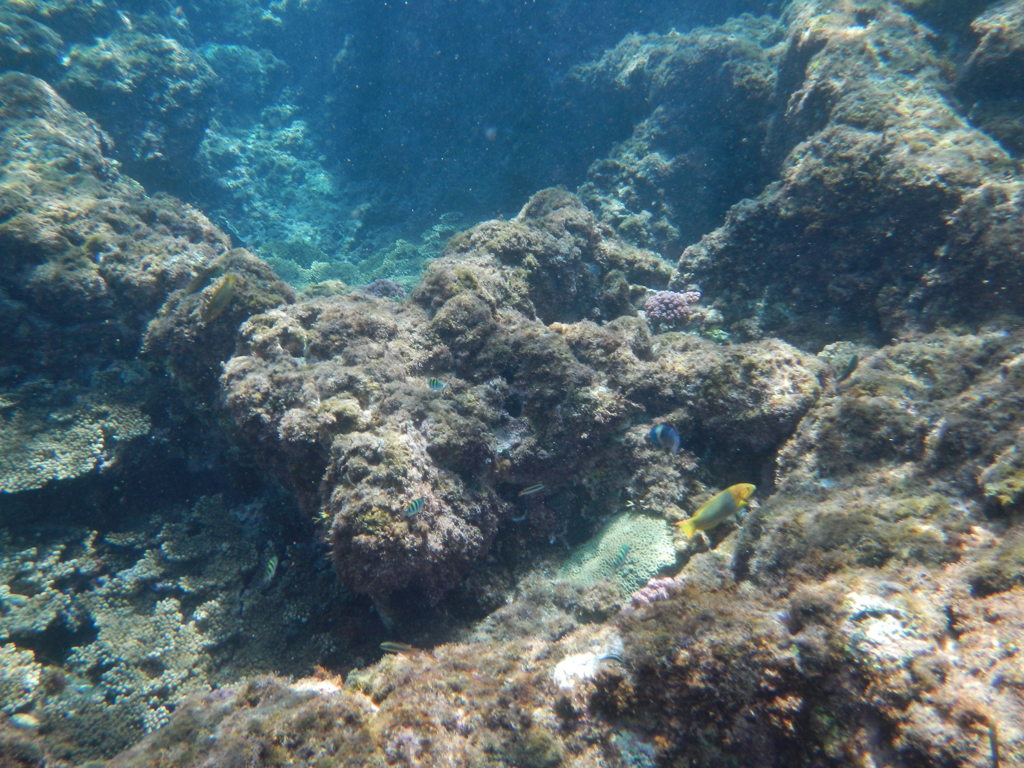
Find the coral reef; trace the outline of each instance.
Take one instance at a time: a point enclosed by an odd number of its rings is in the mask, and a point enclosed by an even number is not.
[[[120,372],[115,370],[96,377],[94,389],[83,395],[74,388],[58,386],[55,390],[32,381],[0,395],[0,493],[14,493],[42,487],[52,481],[66,480],[109,469],[116,464],[126,443],[150,432],[151,423],[130,388],[120,381]]]
[[[188,765],[190,744],[205,743],[208,754],[261,754],[272,766],[309,754],[342,764],[479,765],[491,756],[533,765],[728,764],[739,757],[754,767],[861,764],[863,754],[892,765],[1009,766],[1024,759],[1024,700],[1019,693],[1022,563],[1015,470],[1024,413],[1019,374],[1024,339],[1019,330],[981,330],[976,333],[943,332],[899,340],[877,350],[845,344],[831,345],[818,364],[778,341],[723,347],[683,334],[665,334],[658,364],[693,372],[690,381],[660,396],[686,437],[685,407],[696,407],[695,426],[705,423],[723,391],[744,393],[740,378],[716,382],[715,370],[756,372],[742,398],[771,414],[775,426],[756,437],[757,416],[732,399],[716,406],[735,421],[716,423],[717,441],[767,450],[776,471],[765,499],[739,523],[684,551],[679,574],[655,579],[625,600],[616,581],[633,552],[595,538],[571,562],[586,563],[588,550],[604,551],[602,579],[585,588],[544,577],[524,580],[521,593],[461,638],[425,651],[411,648],[346,677],[296,681],[262,679],[207,695],[184,707],[165,729],[114,760],[117,766]],[[642,491],[634,505],[657,505],[666,518],[697,507],[706,494],[693,475],[715,462],[658,451],[645,440],[652,419],[621,434],[615,456],[631,468],[628,491]],[[423,303],[445,285],[449,302],[474,290],[502,306],[529,307],[529,290],[484,269],[488,258],[481,252],[450,267],[442,259],[412,300]],[[551,324],[586,369],[605,372],[601,360],[615,359],[621,388],[653,371],[608,342],[638,320],[628,316],[604,323]],[[498,481],[495,504],[522,505],[528,515],[559,507],[558,489],[548,476],[543,490],[515,500]],[[418,313],[417,305],[391,303],[389,337],[367,310],[377,300],[363,297],[361,319],[376,323],[375,339],[395,342],[403,313]],[[487,376],[489,338],[471,337],[473,346],[456,371]],[[317,299],[277,311],[282,316],[328,310]],[[353,361],[366,354],[355,345],[351,321],[341,332]],[[444,399],[472,387],[461,375],[441,391]],[[688,484],[691,492],[660,495],[668,482]],[[381,470],[371,462],[357,467],[365,478]],[[785,398],[769,407],[766,392]],[[692,380],[717,385],[703,392]]]
[[[227,238],[199,213],[171,198],[147,195],[106,156],[109,139],[91,121],[75,111],[41,81],[17,73],[0,77],[3,180],[0,189],[5,215],[0,226],[2,275],[0,279],[0,326],[9,342],[0,352],[0,385],[4,390],[4,431],[8,442],[19,440],[35,478],[76,476],[110,463],[104,456],[114,443],[144,432],[148,400],[174,398],[163,391],[161,371],[139,363],[136,357],[145,339],[156,362],[169,364],[214,384],[217,366],[234,348],[234,328],[248,314],[287,301],[293,294],[261,263],[239,251],[228,252]],[[242,279],[226,311],[215,318],[203,316],[200,305],[208,299],[214,269],[234,269]],[[44,458],[56,442],[65,443],[53,458]],[[26,468],[24,487],[38,487]]]
[[[777,17],[742,16],[714,27],[628,37],[562,82],[549,77],[565,50],[528,55],[508,91],[427,92],[393,109],[367,110],[358,55],[409,50],[404,61],[375,57],[383,81],[435,51],[394,42],[423,9],[378,9],[387,32],[286,50],[310,19],[346,21],[349,10],[323,0],[166,4],[16,0],[0,11],[0,63],[44,75],[96,115],[77,113],[46,82],[16,71],[0,78],[0,514],[0,764],[62,767],[103,757],[108,766],[505,766],[617,768],[624,765],[986,767],[1024,764],[1024,358],[1020,130],[1021,1],[953,4],[945,0],[791,0]],[[536,192],[515,216],[484,221],[449,239],[454,220],[443,221],[418,242],[365,236],[408,203],[406,229],[436,218],[438,204],[530,185],[539,156],[554,167],[610,146],[576,196],[559,187]],[[271,262],[236,247],[198,211],[126,178],[96,117],[119,141],[130,168],[189,179],[199,150],[206,193]],[[567,88],[594,126],[547,156],[539,137],[569,133],[555,112],[508,147],[511,96],[539,80]],[[358,202],[341,163],[354,152],[395,154],[392,181],[410,189]],[[729,486],[759,487],[743,515],[685,538],[673,528]],[[475,172],[429,149],[462,134],[472,104],[468,144],[486,142],[487,182],[440,188]],[[423,141],[400,117],[439,115],[437,136]],[[247,79],[234,115],[215,76]],[[438,59],[443,83],[463,64]],[[573,44],[597,39],[588,20]]]
[[[1014,298],[1024,285],[1016,250],[1022,198],[1016,156],[1020,146],[1020,2],[995,3],[971,22],[951,23],[945,47],[932,45],[932,32],[911,13],[939,14],[938,3],[908,3],[911,12],[883,0],[844,2],[790,2],[779,19],[742,17],[717,27],[663,35],[629,36],[594,62],[577,68],[573,77],[588,90],[616,100],[635,119],[633,135],[592,166],[580,196],[624,239],[671,255],[683,249],[671,286],[678,291],[698,287],[724,315],[724,330],[746,339],[774,334],[814,349],[841,338],[880,343],[903,332],[925,330],[963,319],[964,311],[977,321],[1020,310]],[[949,49],[971,51],[962,61],[942,56]]]
[[[242,590],[248,552],[259,545],[238,536],[238,525],[225,525],[226,512],[203,504],[194,515],[173,507],[173,500],[189,492],[189,483],[167,479],[179,467],[216,465],[221,442],[208,426],[217,420],[190,424],[177,416],[212,393],[221,361],[234,349],[235,328],[247,315],[292,298],[263,263],[242,251],[228,251],[228,239],[195,210],[167,196],[149,196],[109,158],[110,138],[41,80],[17,73],[0,75],[0,155],[4,170],[0,185],[0,327],[6,340],[0,347],[0,508],[5,520],[0,566],[5,587],[0,602],[0,630],[5,650],[3,709],[18,734],[3,746],[27,755],[39,752],[37,737],[43,736],[53,760],[115,752],[159,724],[186,691],[206,688],[220,671],[230,676],[276,668],[288,654],[279,646],[217,658],[246,619],[229,595]],[[282,619],[268,639],[279,642],[303,626],[299,600],[294,611],[266,611]],[[332,646],[321,637],[311,645],[293,640],[305,661],[328,654]],[[228,274],[234,281],[228,303],[211,313],[213,294]],[[317,577],[296,566],[288,571],[313,584]],[[135,515],[146,521],[133,530],[126,520]],[[169,386],[168,368],[183,387]],[[129,508],[156,510],[151,518]],[[200,452],[197,432],[207,437]],[[262,605],[263,594],[248,599]]]
[[[61,529],[26,539],[23,529],[0,536],[0,639],[3,643],[0,683],[4,714],[29,713],[48,740],[53,758],[72,759],[112,754],[163,724],[176,704],[190,692],[208,690],[212,684],[271,669],[301,672],[317,661],[327,661],[342,642],[337,618],[346,598],[302,547],[294,544],[280,551],[281,566],[268,583],[262,566],[281,537],[280,524],[261,501],[231,508],[219,497],[204,497],[191,509],[166,510],[140,518],[121,530]],[[334,593],[334,608],[319,604],[319,598]]]
[[[354,197],[350,191],[342,189],[343,182],[318,160],[318,150],[306,120],[295,105],[275,104],[265,107],[253,121],[242,121],[234,110],[216,117],[204,134],[197,155],[198,170],[207,187],[202,192],[210,215],[243,243],[265,246],[275,243],[304,243],[324,261],[338,260],[356,237],[361,224],[360,217],[340,210],[339,198],[346,200]],[[257,69],[262,77],[271,66],[261,62]],[[358,205],[351,203],[352,214]]]

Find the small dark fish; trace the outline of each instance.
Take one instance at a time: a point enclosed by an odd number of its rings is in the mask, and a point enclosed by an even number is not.
[[[385,653],[394,654],[401,654],[415,652],[417,649],[410,644],[398,641],[385,641],[380,643],[380,647]]]
[[[612,569],[617,569],[624,565],[628,557],[630,550],[630,544],[622,544],[611,562]]]
[[[517,495],[520,497],[525,497],[539,493],[545,490],[545,485],[542,483],[537,483],[521,490]]]
[[[680,437],[678,433],[671,425],[665,424],[659,424],[652,428],[648,434],[649,441],[660,448],[667,450],[674,455],[678,452],[680,445]]]
[[[229,273],[225,275],[214,289],[202,312],[202,318],[204,322],[209,322],[220,316],[228,307],[234,295],[238,281],[234,274]]]
[[[423,509],[425,502],[425,498],[421,497],[413,500],[405,509],[403,513],[406,517],[411,517]]]
[[[859,355],[854,354],[850,359],[846,365],[837,377],[836,382],[837,384],[842,382],[849,378],[856,369],[859,363]]]
[[[442,390],[447,386],[446,382],[445,382],[440,379],[435,377],[427,378],[427,384],[429,388],[433,391],[438,392]]]

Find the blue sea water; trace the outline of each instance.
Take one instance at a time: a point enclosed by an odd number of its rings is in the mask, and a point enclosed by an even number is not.
[[[256,4],[215,2],[180,6],[195,45],[215,71],[219,98],[207,111],[215,125],[202,140],[197,173],[174,181],[138,171],[156,186],[167,187],[211,212],[248,247],[260,248],[282,240],[314,247],[313,259],[355,261],[402,238],[421,242],[446,214],[461,225],[499,214],[511,215],[534,190],[557,184],[573,187],[582,182],[589,166],[630,133],[640,105],[627,103],[633,97],[589,93],[572,79],[573,68],[590,61],[625,35],[719,23],[740,11],[761,11],[744,2],[714,3],[602,3],[598,12],[588,3],[423,2],[419,3]]]
[[[473,730],[517,733],[491,749],[494,765],[740,765],[757,742],[740,720],[763,722],[774,740],[753,765],[840,764],[859,742],[841,735],[843,706],[814,698],[816,652],[848,630],[859,638],[843,661],[868,677],[899,668],[921,685],[906,696],[946,723],[941,739],[887,699],[864,721],[894,765],[976,765],[1024,755],[1024,738],[1008,727],[1022,708],[1000,681],[974,674],[993,658],[961,663],[930,623],[958,599],[1020,596],[1021,412],[1019,408],[1024,4],[870,0],[183,0],[13,0],[0,7],[0,447],[0,765],[70,765],[109,758],[167,724],[185,699],[260,676],[352,675],[354,688],[383,704],[404,662],[432,675],[430,648],[447,642],[546,645],[529,663],[576,661],[521,688],[551,693],[550,712],[498,696],[512,715],[444,715],[453,745]],[[773,629],[743,617],[796,661],[766,674],[756,695],[741,677],[695,683],[683,635],[652,651],[629,619],[693,589],[745,605],[761,589]],[[722,490],[757,483],[755,511],[684,542],[669,529]],[[431,765],[430,741],[403,723],[378,745],[381,765]],[[944,699],[955,668],[983,691],[970,706]],[[767,699],[724,726],[712,713],[738,704],[730,686]],[[708,719],[682,734],[673,695],[700,702]],[[916,589],[952,601],[934,616],[905,594]],[[971,606],[962,616],[1013,616],[1012,608]],[[501,665],[483,652],[474,685]]]

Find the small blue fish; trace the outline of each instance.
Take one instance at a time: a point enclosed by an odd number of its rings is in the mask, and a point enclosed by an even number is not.
[[[421,510],[422,510],[425,504],[425,498],[421,497],[413,500],[405,509],[403,513],[405,517],[411,517],[416,514]]]
[[[435,377],[427,378],[427,385],[432,391],[437,392],[441,391],[447,386],[446,382],[445,382],[440,379]]]
[[[836,378],[835,380],[837,384],[842,383],[851,376],[856,369],[860,361],[859,355],[854,354],[850,359]]]
[[[678,451],[680,447],[680,437],[678,433],[671,425],[665,424],[659,424],[652,428],[648,434],[649,441],[662,449],[669,450],[671,454],[675,455]]]
[[[545,490],[545,485],[542,483],[538,483],[527,487],[518,492],[518,497],[525,497],[539,493]]]

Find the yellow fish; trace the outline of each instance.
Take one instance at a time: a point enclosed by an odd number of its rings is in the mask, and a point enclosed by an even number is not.
[[[217,318],[226,310],[234,295],[237,283],[237,279],[234,274],[228,273],[221,280],[212,292],[201,314],[203,321],[208,322]]]
[[[756,488],[753,484],[745,483],[733,485],[716,495],[698,509],[690,519],[676,523],[689,539],[698,531],[705,531],[711,529],[735,514],[746,505]]]

